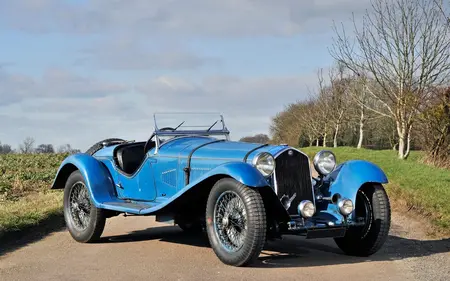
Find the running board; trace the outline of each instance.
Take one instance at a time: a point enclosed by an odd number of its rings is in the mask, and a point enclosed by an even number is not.
[[[134,214],[140,214],[142,210],[150,209],[158,205],[157,203],[153,202],[129,202],[121,200],[117,200],[119,201],[107,202],[101,203],[99,207],[105,209]]]

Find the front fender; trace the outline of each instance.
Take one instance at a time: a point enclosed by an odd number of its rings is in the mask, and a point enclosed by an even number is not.
[[[79,170],[82,175],[83,176],[92,199],[95,206],[99,207],[101,203],[110,201],[114,196],[114,184],[108,169],[99,161],[93,157],[87,154],[80,154],[69,155],[61,164],[51,187],[53,189],[63,189],[68,178],[73,171]]]
[[[356,199],[356,195],[361,186],[367,183],[377,183],[382,184],[389,183],[386,174],[376,164],[363,160],[350,160],[339,165],[334,171],[324,178],[324,182],[329,184],[329,191],[327,195],[331,196],[336,193],[338,193],[343,197],[350,199],[355,203]]]

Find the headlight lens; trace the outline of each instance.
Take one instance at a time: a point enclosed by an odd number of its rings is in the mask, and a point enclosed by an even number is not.
[[[348,199],[345,198],[338,201],[338,206],[341,213],[342,214],[346,216],[353,212],[354,206],[353,207],[353,202],[349,199]]]
[[[259,154],[253,159],[253,164],[261,173],[264,177],[266,177],[270,176],[274,172],[275,166],[275,161],[273,157],[270,153],[264,152],[263,152]]]
[[[336,165],[336,157],[331,151],[323,150],[316,154],[313,161],[314,165],[315,168],[318,173],[322,175],[327,175],[333,171],[335,169]]]
[[[313,216],[315,212],[316,211],[315,206],[311,201],[307,200],[303,200],[298,206],[298,212],[301,216],[305,218],[309,218]]]

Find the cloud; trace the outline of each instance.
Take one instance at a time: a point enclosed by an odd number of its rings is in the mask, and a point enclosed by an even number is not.
[[[127,90],[125,86],[120,84],[96,80],[96,79],[77,75],[68,71],[61,69],[47,69],[39,80],[29,76],[18,74],[13,74],[0,70],[0,106],[19,102],[27,99],[50,98],[54,97],[61,98],[94,98],[108,96],[114,94],[121,93]]]
[[[231,131],[234,140],[246,135],[260,133],[267,133],[271,118],[286,104],[305,97],[307,92],[306,87],[315,84],[315,75],[281,76],[246,78],[235,76],[209,76],[197,81],[171,76],[162,76],[136,84],[133,91],[127,91],[133,85],[119,85],[78,76],[62,70],[50,70],[39,79],[10,73],[0,81],[0,89],[9,89],[9,96],[16,97],[13,104],[11,99],[6,104],[2,93],[0,108],[2,124],[0,139],[3,143],[16,144],[27,136],[34,136],[37,143],[52,143],[56,145],[68,143],[75,147],[85,149],[98,140],[110,137],[120,137],[129,139],[144,140],[149,136],[153,128],[153,112],[222,112],[228,127]],[[215,120],[204,120],[208,124]]]
[[[175,44],[164,44],[160,42],[149,44],[146,40],[132,35],[115,34],[115,36],[105,39],[91,47],[81,50],[81,57],[77,60],[77,64],[82,65],[89,65],[106,69],[123,70],[146,70],[150,69],[167,70],[172,70],[195,69],[207,65],[218,65],[221,61],[217,58],[200,56],[188,50],[186,46],[178,46]]]
[[[24,96],[28,95],[32,95],[34,90],[36,86],[36,82],[31,78],[27,76],[14,74],[10,74],[0,69],[0,106],[3,105],[12,103],[20,101]]]
[[[272,117],[286,105],[297,100],[301,100],[307,97],[307,87],[312,87],[316,81],[314,75],[300,75],[298,76],[264,77],[252,78],[242,78],[235,76],[209,76],[196,83],[173,77],[160,77],[136,87],[136,92],[143,94],[151,106],[159,112],[210,112],[210,111],[223,113],[228,127],[232,132],[235,139],[246,135],[260,133],[267,133]]]
[[[146,95],[147,99],[165,109],[174,108],[178,110],[187,109],[200,110],[209,108],[213,110],[220,109],[225,109],[230,113],[265,113],[281,106],[285,104],[305,97],[306,93],[306,87],[315,84],[315,75],[293,76],[243,78],[236,76],[212,76],[206,77],[199,83],[190,82],[186,80],[170,77],[159,77],[149,82],[137,86],[136,91]]]
[[[155,0],[151,1],[145,0],[95,0],[78,3],[74,2],[55,0],[16,0],[14,1],[1,1],[0,6],[0,23],[14,28],[36,32],[66,32],[86,34],[87,33],[114,32],[126,30],[137,34],[181,35],[232,36],[253,36],[268,35],[287,36],[301,32],[312,22],[319,20],[331,22],[332,18],[338,20],[345,14],[352,12],[358,13],[366,7],[368,0],[318,0],[312,1],[284,0],[275,1],[263,0],[230,0],[226,1],[218,0]]]

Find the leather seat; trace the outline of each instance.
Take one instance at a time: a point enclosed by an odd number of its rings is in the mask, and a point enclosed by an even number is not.
[[[116,151],[116,157],[119,168],[123,171],[128,174],[133,174],[140,166],[144,160],[145,156],[144,147],[145,143],[136,143],[126,144],[118,147]]]

